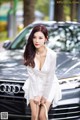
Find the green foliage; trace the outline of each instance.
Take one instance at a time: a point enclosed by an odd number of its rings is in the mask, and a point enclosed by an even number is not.
[[[2,31],[4,32],[0,32],[0,42],[4,42],[6,40],[11,39],[7,37],[7,31]]]
[[[40,11],[41,12],[47,17],[49,16],[49,4],[50,0],[36,0],[35,9]]]
[[[0,5],[5,2],[9,2],[11,0],[0,0]]]
[[[64,0],[64,4],[65,2],[64,7],[64,14],[66,15],[70,15],[70,3],[69,5],[70,0],[66,0],[68,1]]]

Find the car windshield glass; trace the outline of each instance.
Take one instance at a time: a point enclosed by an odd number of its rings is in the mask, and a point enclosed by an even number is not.
[[[31,30],[31,28],[27,28],[23,30],[15,39],[12,43],[11,45],[11,49],[23,49],[25,44],[26,44],[27,40],[28,37]]]
[[[60,51],[75,52],[79,52],[80,50],[80,28],[75,26],[58,26],[56,29],[53,28],[49,30],[49,40],[48,45],[50,48],[55,50],[56,51]],[[75,30],[74,28],[75,27]]]
[[[69,28],[62,26],[58,26],[55,30],[54,28],[49,31],[49,41],[48,46],[52,48],[53,49],[61,51],[67,51],[68,50],[67,41],[70,40],[71,42],[71,34],[69,30]]]
[[[80,26],[73,24],[67,24],[69,25],[63,24],[57,24],[53,26],[49,26],[49,25],[47,26],[45,25],[47,28],[49,32],[49,39],[47,43],[47,46],[56,51],[60,51],[75,52],[80,52]],[[11,49],[23,49],[24,47],[27,42],[28,37],[32,29],[32,26],[28,27],[26,27],[16,38],[12,43],[11,45]]]

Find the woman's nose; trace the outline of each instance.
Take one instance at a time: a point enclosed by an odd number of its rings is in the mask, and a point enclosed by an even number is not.
[[[36,39],[36,42],[38,42],[38,39]]]

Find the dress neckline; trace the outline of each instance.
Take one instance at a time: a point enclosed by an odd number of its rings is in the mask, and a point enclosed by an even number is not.
[[[40,70],[39,67],[37,63],[37,61],[38,60],[34,59],[35,63],[35,69],[37,69],[39,71],[43,71],[43,69],[46,63],[48,54],[48,48],[46,47],[47,50],[45,59],[43,64]]]

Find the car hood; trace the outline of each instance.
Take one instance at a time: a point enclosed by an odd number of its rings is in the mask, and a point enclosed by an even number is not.
[[[68,52],[60,52],[59,54],[58,52],[57,59],[57,67],[56,72],[59,79],[64,78],[76,76],[80,75],[80,54],[79,53],[75,54],[72,54]]]
[[[23,50],[5,50],[7,51],[2,51],[0,54],[1,58],[0,56],[0,79],[11,80],[11,79],[14,80],[12,79],[17,80],[26,80],[28,76],[27,75],[27,70],[25,65],[24,67],[23,58]],[[80,55],[78,54],[74,55],[70,53],[61,52],[57,54],[57,65],[56,72],[58,79],[60,79],[70,77],[76,76],[80,75]]]
[[[7,50],[0,53],[1,58],[0,56],[0,79],[12,80],[10,79],[15,80],[26,80],[27,78],[27,73],[26,66],[24,66],[23,59],[22,60],[23,56],[23,50]]]

